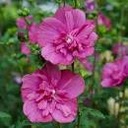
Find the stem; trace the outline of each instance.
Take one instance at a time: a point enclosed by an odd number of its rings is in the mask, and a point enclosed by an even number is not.
[[[77,8],[77,0],[74,0],[74,7]]]
[[[78,120],[76,126],[76,128],[81,128],[79,127],[80,125],[80,113],[78,108]],[[72,66],[72,72],[74,72],[75,71],[74,66],[74,61],[71,66]]]
[[[78,119],[77,124],[77,128],[80,128],[80,113],[78,109]]]
[[[120,127],[120,114],[121,106],[121,102],[122,98],[120,98],[120,90],[118,90],[119,103],[118,101],[119,105],[119,107],[118,111],[117,120],[118,124],[117,122],[117,127]],[[116,113],[115,110],[116,112],[115,108],[116,109],[114,106],[114,111],[115,109],[114,114]],[[115,102],[116,104],[116,101]]]
[[[54,128],[63,128],[63,127],[60,123],[56,122],[53,122],[52,124]]]
[[[120,26],[122,27],[123,25],[124,16],[125,14],[124,15],[125,8],[126,7],[122,8],[121,13],[120,22]],[[119,32],[119,41],[121,44],[122,47],[123,45],[123,43],[121,35],[123,35],[123,28],[122,28],[121,29]],[[121,52],[121,56],[119,57],[123,57],[123,49],[124,48],[120,47]]]
[[[71,66],[72,66],[72,70],[74,73],[74,61]]]
[[[95,44],[94,56],[93,54],[94,58],[93,65],[92,78],[92,82],[90,88],[89,86],[89,91],[91,95],[90,95],[92,99],[93,94],[95,81],[95,77],[96,65],[96,46]],[[98,23],[97,18],[98,18],[97,16],[95,20],[96,26],[96,31],[98,34]],[[98,41],[98,40],[97,39],[97,41]],[[96,42],[96,44],[97,44],[97,43]]]
[[[123,94],[122,97],[120,98],[120,95],[119,95],[119,112],[118,112],[117,121],[118,121],[118,127],[120,127],[122,125],[120,124],[120,119],[121,119],[121,112],[120,111],[121,111],[121,108],[124,107],[122,105],[125,98],[125,86],[123,86],[122,91],[121,91]],[[120,89],[119,92],[120,92]],[[125,118],[125,117],[124,117]],[[126,124],[125,125],[126,125]],[[126,126],[125,126],[126,127]]]

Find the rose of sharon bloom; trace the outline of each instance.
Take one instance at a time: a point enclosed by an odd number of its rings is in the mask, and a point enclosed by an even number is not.
[[[22,42],[21,45],[21,53],[25,54],[26,55],[30,55],[31,52],[29,48],[25,42]]]
[[[128,45],[126,45],[120,42],[121,43],[118,43],[114,44],[112,49],[113,53],[120,56],[123,55],[128,55]]]
[[[94,30],[95,27],[94,22],[86,20],[84,12],[78,9],[73,9],[70,7],[65,7],[58,9],[54,16],[54,17],[47,18],[43,21],[39,27],[38,36],[38,42],[41,47],[43,47],[42,50],[42,56],[47,60],[54,64],[62,64],[66,65],[71,64],[77,57],[77,59],[84,58],[93,54],[94,50],[94,45],[97,38],[97,36]]]
[[[61,123],[65,123],[73,121],[75,119],[77,112],[77,98],[84,90],[84,80],[80,76],[75,74],[68,70],[59,70],[57,66],[56,66],[49,63],[42,69],[37,71],[32,74],[29,74],[23,77],[23,84],[21,90],[23,101],[24,102],[23,109],[24,114],[26,115],[31,122],[50,122],[54,120]]]
[[[98,14],[98,24],[101,25],[105,26],[108,30],[111,28],[111,20],[101,12]]]
[[[104,66],[102,74],[102,78],[101,85],[104,87],[112,87],[121,86],[128,76],[128,56],[124,56],[123,58],[120,58],[114,62],[110,63],[108,63]]]

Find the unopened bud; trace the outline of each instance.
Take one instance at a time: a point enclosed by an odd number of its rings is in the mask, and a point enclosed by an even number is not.
[[[28,16],[30,13],[29,9],[28,8],[25,8],[18,10],[18,15],[24,17]]]

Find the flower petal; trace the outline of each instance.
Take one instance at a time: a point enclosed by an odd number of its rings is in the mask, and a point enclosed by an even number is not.
[[[68,12],[72,10],[72,7],[71,6],[67,6],[65,7],[60,7],[56,12],[54,16],[56,18],[65,24],[66,22],[65,16],[65,12]]]
[[[85,58],[92,55],[94,52],[94,47],[87,47],[84,49],[86,50],[75,54],[76,57],[81,58]]]
[[[88,36],[94,31],[95,25],[92,21],[87,21],[89,22],[85,22],[87,23],[85,24],[79,28],[77,34],[78,32],[77,38],[79,38],[79,40],[83,41],[85,40],[83,39],[88,39]],[[81,39],[82,39],[83,40],[81,40]]]
[[[47,71],[47,75],[50,77],[51,81],[52,84],[53,82],[53,85],[56,85],[58,81],[59,81],[61,77],[61,73],[58,67],[59,66],[54,65],[50,63],[47,63],[46,66]]]
[[[74,99],[73,100],[65,102],[64,104],[58,104],[56,107],[56,108],[52,114],[52,116],[55,120],[56,121],[62,123],[66,123],[71,122],[76,118],[77,110],[77,101],[78,100]]]
[[[75,23],[74,26],[74,28],[77,28],[85,24],[86,16],[85,18],[85,13],[82,11],[78,9],[76,9],[72,11],[73,17],[75,19],[73,19]]]
[[[36,95],[35,92],[38,88],[39,84],[41,83],[41,79],[36,76],[35,75],[34,73],[30,75],[25,75],[22,80],[23,83],[21,88],[21,92],[22,98],[24,102],[28,99],[29,99],[31,98],[27,96],[30,94],[33,94],[36,99]]]
[[[112,83],[113,84],[111,79],[104,79],[101,83],[102,87],[111,87]]]
[[[72,63],[72,59],[70,59],[69,62],[65,56],[64,58],[64,55],[60,53],[57,53],[55,48],[54,48],[52,44],[48,44],[44,47],[43,48],[41,54],[44,58],[54,64],[65,64],[66,65]]]
[[[53,41],[61,35],[59,34],[65,33],[66,29],[65,30],[65,25],[61,22],[55,18],[46,18],[41,24],[39,27],[38,36],[38,42],[41,47],[48,43],[50,43],[55,42]]]
[[[52,120],[52,119],[51,115],[50,115],[43,117],[41,113],[43,111],[40,111],[37,107],[35,102],[33,101],[27,101],[24,103],[23,110],[24,114],[28,117],[31,122],[51,122]]]
[[[40,84],[41,81],[39,77],[35,76],[37,75],[33,73],[34,74],[29,75],[29,74],[24,76],[22,80],[23,84],[22,87],[22,89],[26,89],[35,90],[37,89],[39,84]]]
[[[78,75],[71,73],[73,72],[68,71],[64,71],[66,70],[62,71],[61,79],[58,84],[59,86],[57,87],[63,90],[65,90],[68,95],[69,98],[74,98],[78,96],[82,93],[83,93],[85,87],[85,83],[82,77]]]
[[[73,9],[70,7],[63,7],[59,9],[58,10],[55,15],[55,17],[65,24],[67,27],[68,31],[70,31],[76,28],[82,26],[80,25],[84,25],[85,21],[85,16],[84,12],[78,9]]]

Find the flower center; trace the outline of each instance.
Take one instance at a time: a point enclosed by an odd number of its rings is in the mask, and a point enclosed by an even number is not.
[[[45,92],[44,98],[48,100],[49,101],[53,101],[51,100],[55,99],[56,92],[55,89],[48,89],[50,90],[45,90],[44,94]]]
[[[74,36],[68,35],[65,40],[67,44],[69,44],[73,43],[74,40],[73,37]]]
[[[77,42],[79,42],[79,39],[77,37],[76,31],[74,31],[72,32],[67,34],[63,34],[58,38],[54,41],[54,45],[56,49],[56,52],[60,53],[65,56],[70,55],[76,56],[78,53],[79,52],[84,50],[82,49],[84,49],[82,44]]]
[[[43,83],[38,86],[40,86],[38,90],[37,89],[38,97],[36,100],[38,102],[39,102],[44,99],[50,102],[51,101],[54,99],[55,99],[56,92],[55,88],[52,87],[52,89],[50,85],[48,85],[50,84],[45,81],[43,81]]]
[[[54,96],[56,92],[53,88],[52,93]]]

